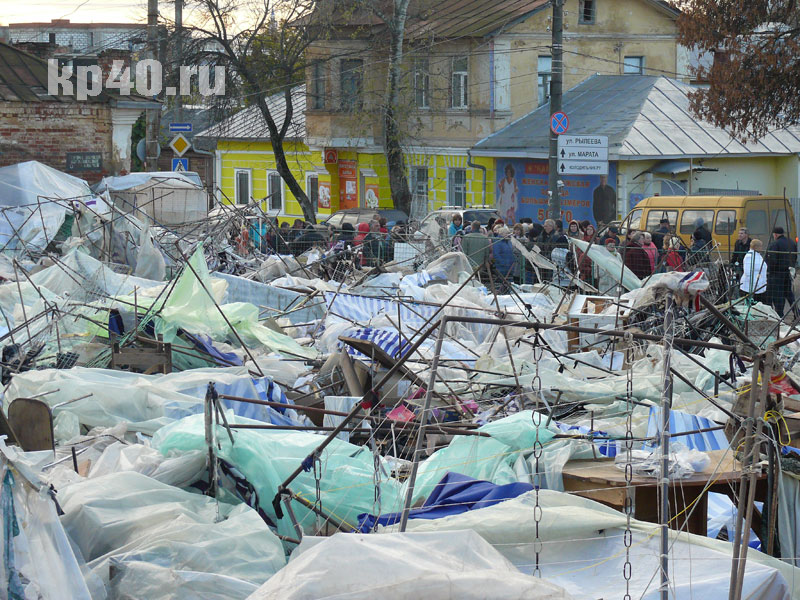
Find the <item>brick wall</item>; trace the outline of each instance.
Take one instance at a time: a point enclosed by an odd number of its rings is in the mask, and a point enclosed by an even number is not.
[[[30,160],[36,160],[62,171],[66,170],[66,152],[102,152],[103,170],[99,172],[77,172],[73,174],[93,183],[110,173],[112,153],[112,137],[111,110],[107,105],[83,103],[28,103],[0,101],[0,167]]]
[[[213,156],[203,155],[189,150],[183,157],[188,158],[189,166],[189,171],[197,172],[206,189],[214,189],[214,160]],[[170,171],[172,167],[172,159],[177,157],[169,147],[162,147],[162,152],[157,162],[159,171]]]

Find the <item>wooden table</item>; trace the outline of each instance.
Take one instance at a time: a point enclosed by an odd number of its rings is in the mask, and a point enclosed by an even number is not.
[[[670,480],[669,486],[670,502],[670,518],[680,514],[669,526],[674,529],[686,528],[689,532],[705,536],[707,532],[707,491],[725,493],[731,497],[736,505],[736,491],[741,478],[741,464],[733,458],[733,451],[718,450],[709,452],[711,460],[708,468],[687,478]],[[625,472],[614,465],[613,459],[577,460],[567,462],[563,470],[563,480],[565,491],[595,500],[618,510],[623,510],[626,493]],[[658,478],[634,476],[631,481],[634,491],[634,518],[657,524],[659,507],[658,498]],[[756,499],[763,500],[765,496],[764,473],[757,476]],[[754,510],[753,530],[760,534],[760,515]],[[710,481],[714,481],[704,493],[704,488]],[[683,513],[687,506],[691,507]]]

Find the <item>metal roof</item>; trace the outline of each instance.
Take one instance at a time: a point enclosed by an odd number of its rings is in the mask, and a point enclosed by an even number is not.
[[[217,138],[231,140],[261,140],[268,141],[270,137],[266,122],[258,106],[254,105],[240,111],[217,124],[195,135],[195,137]],[[293,109],[293,117],[286,134],[285,139],[305,139],[306,133],[305,121],[306,99],[305,85],[299,85],[291,89],[291,97]],[[286,112],[286,104],[283,92],[267,97],[267,105],[276,125],[280,127],[283,122]]]
[[[490,7],[485,0],[420,0],[416,2],[412,1],[409,11],[409,19],[406,29],[406,36],[409,40],[432,35],[439,38],[474,37],[484,37],[512,24],[549,4],[549,0],[500,0],[493,2]]]
[[[67,94],[49,95],[48,90],[48,63],[33,55],[0,41],[0,101],[23,102],[77,102],[76,97]],[[88,97],[84,102],[108,102],[128,108],[140,107],[142,108],[159,107],[160,103],[152,101],[135,93],[121,95],[114,90],[104,89],[98,95]],[[72,75],[73,91],[75,91],[75,77]],[[64,89],[59,86],[59,93]]]
[[[563,108],[570,120],[568,135],[603,135],[609,138],[609,157],[613,160],[659,159],[683,157],[714,157],[718,156],[788,154],[800,153],[800,127],[790,127],[769,133],[759,140],[745,144],[735,139],[725,130],[694,116],[689,109],[689,94],[696,88],[666,77],[627,75],[595,75],[563,94]],[[475,155],[547,157],[549,152],[549,107],[544,105],[477,143],[473,149]]]
[[[437,38],[485,37],[513,24],[548,5],[551,0],[496,0],[489,6],[485,0],[411,0],[408,7],[405,34],[405,39]],[[369,33],[374,34],[386,26],[378,14],[393,15],[393,4],[391,0],[373,0],[373,5],[365,5],[363,0],[320,0],[315,5],[316,17],[308,15],[294,21],[298,25],[310,22],[314,19],[338,28],[368,28],[355,36],[360,38]]]

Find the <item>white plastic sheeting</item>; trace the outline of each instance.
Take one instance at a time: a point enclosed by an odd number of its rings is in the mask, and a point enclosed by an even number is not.
[[[22,463],[18,463],[16,450],[7,447],[0,439],[0,450],[3,454],[0,470],[0,517],[4,538],[0,550],[0,598],[32,600],[88,600],[90,595],[81,572],[81,568],[56,513],[56,506],[49,494],[47,486],[42,484]]]
[[[500,597],[505,600],[566,600],[572,597],[558,586],[546,581],[523,574],[473,531],[454,531],[441,533],[371,534],[337,534],[329,538],[304,538],[288,565],[250,596],[248,600],[319,600],[333,598],[340,600],[372,600],[378,598],[397,600],[415,600],[426,598],[441,600],[475,600]]]
[[[625,582],[622,575],[625,553],[623,541],[625,518],[623,514],[591,500],[550,490],[540,490],[539,505],[543,509],[538,531],[543,544],[540,559],[541,574],[545,580],[563,587],[576,598],[592,599],[621,597],[625,592]],[[408,524],[408,531],[418,532],[474,530],[523,572],[531,573],[535,565],[535,492],[528,493],[493,506],[435,520],[412,519]],[[732,549],[731,543],[699,536],[671,531],[671,545],[669,554],[670,598],[682,599],[727,597]],[[750,600],[800,598],[800,585],[795,585],[794,580],[800,581],[800,572],[780,561],[751,549],[747,558],[742,598]],[[659,525],[632,520],[633,542],[631,548],[632,576],[629,590],[633,598],[659,599]]]
[[[85,181],[52,168],[36,161],[28,161],[0,168],[0,207],[5,208],[0,219],[0,248],[22,249],[22,245],[17,243],[19,239],[31,250],[42,251],[55,236],[65,217],[69,199],[87,200],[92,197],[92,193]]]
[[[151,435],[163,426],[189,415],[202,413],[206,386],[212,380],[227,394],[258,399],[259,394],[247,369],[243,367],[197,369],[164,375],[146,375],[122,371],[76,367],[68,370],[48,369],[21,373],[14,377],[3,400],[7,403],[18,397],[28,397],[45,392],[52,392],[40,398],[52,407],[91,393],[91,396],[54,409],[57,420],[60,411],[68,412],[77,417],[80,424],[89,427],[111,427],[121,422],[128,422],[128,431],[138,431]]]
[[[254,510],[243,504],[236,506],[215,501],[211,498],[166,485],[135,472],[125,472],[107,475],[71,485],[59,492],[58,498],[64,512],[62,522],[74,545],[81,553],[93,575],[108,586],[111,564],[128,566],[113,584],[115,598],[184,598],[180,594],[181,586],[189,579],[193,580],[196,597],[212,597],[231,579],[258,586],[285,565],[284,551],[280,542]],[[155,596],[141,595],[140,586],[145,584],[150,589],[160,590]],[[93,598],[105,598],[104,589],[94,588]],[[142,568],[140,563],[150,563],[163,569]],[[188,577],[187,572],[203,573],[203,577]],[[236,584],[239,589],[250,592],[249,586]],[[211,594],[204,595],[206,586]]]

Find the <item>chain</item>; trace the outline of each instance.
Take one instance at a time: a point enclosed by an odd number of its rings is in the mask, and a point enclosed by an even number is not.
[[[315,454],[313,461],[313,474],[315,485],[315,501],[314,506],[317,517],[317,525],[318,531],[321,531],[324,524],[321,517],[322,508],[321,493],[321,486],[322,466],[319,454]]]
[[[372,513],[376,516],[374,527],[374,529],[377,529],[379,518],[381,514],[381,469],[382,469],[380,453],[379,452],[373,436],[370,436],[370,443],[373,454],[373,478],[374,490],[373,509]]]
[[[630,589],[630,580],[632,576],[632,565],[630,559],[630,550],[632,543],[631,519],[633,510],[632,463],[633,436],[632,431],[632,418],[633,406],[632,402],[633,390],[633,364],[632,347],[633,337],[630,333],[626,333],[625,338],[628,351],[632,354],[628,356],[628,366],[626,374],[626,422],[625,445],[626,457],[625,472],[626,492],[624,506],[624,511],[626,518],[626,527],[623,539],[625,550],[625,560],[623,568],[623,574],[626,590],[622,600],[631,600]]]
[[[538,410],[534,413],[535,423],[535,437],[533,446],[534,466],[534,479],[535,501],[534,511],[535,533],[534,549],[535,553],[535,568],[532,575],[541,577],[540,560],[540,555],[542,548],[542,541],[540,537],[540,524],[542,516],[542,509],[540,503],[539,493],[541,485],[540,465],[540,461],[543,451],[543,446],[539,436],[539,430],[542,416]],[[535,372],[535,376],[532,382],[533,391],[537,394],[537,409],[539,401],[542,399],[542,384],[539,372],[539,363],[543,355],[543,349],[540,348],[540,352],[538,358],[536,356],[536,346],[534,350]]]

